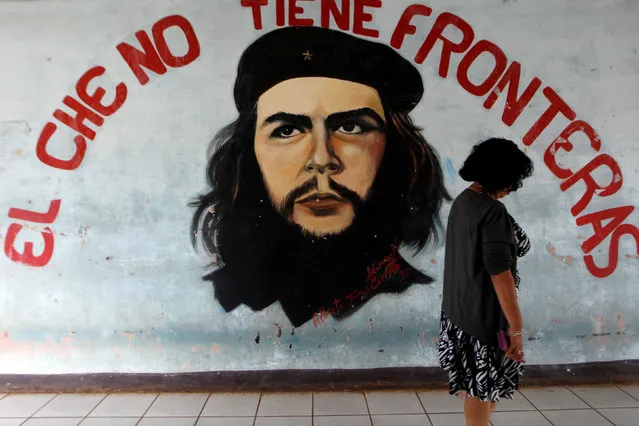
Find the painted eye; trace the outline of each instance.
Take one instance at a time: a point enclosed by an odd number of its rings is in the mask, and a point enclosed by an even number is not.
[[[364,132],[364,131],[361,126],[355,123],[346,123],[338,128],[337,131],[338,131],[345,134],[360,134]]]
[[[302,134],[300,130],[294,126],[290,125],[285,125],[278,128],[273,132],[271,136],[273,137],[280,138],[291,138],[300,134]]]

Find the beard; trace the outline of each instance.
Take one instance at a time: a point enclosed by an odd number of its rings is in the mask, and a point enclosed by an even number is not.
[[[308,194],[319,189],[318,184],[318,179],[315,176],[303,184],[289,192],[282,202],[274,206],[274,207],[282,217],[288,218],[292,218],[295,206],[297,200]],[[353,209],[355,218],[357,216],[357,211],[362,209],[366,202],[355,192],[329,178],[329,188],[336,193],[338,197],[350,203]]]
[[[217,231],[217,243],[219,268],[204,278],[213,281],[216,298],[228,313],[242,303],[255,310],[261,310],[278,301],[294,326],[298,326],[312,318],[317,313],[340,304],[333,314],[336,318],[348,316],[373,295],[359,297],[359,302],[347,297],[366,285],[368,267],[386,257],[397,246],[401,225],[397,203],[385,197],[374,183],[367,198],[363,199],[355,192],[331,180],[330,188],[353,206],[354,218],[350,226],[341,232],[322,236],[313,235],[288,219],[292,216],[295,200],[316,188],[317,182],[310,181],[292,191],[281,204],[275,206],[271,203],[262,179],[253,191],[243,191],[251,195],[245,199],[238,199],[232,212],[228,212],[220,222]],[[426,283],[433,281],[410,267],[399,255],[404,267],[411,270],[410,281]],[[403,281],[391,283],[380,291],[401,292],[409,285]]]

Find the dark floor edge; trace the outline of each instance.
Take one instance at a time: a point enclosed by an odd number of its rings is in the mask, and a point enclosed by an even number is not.
[[[247,391],[302,391],[420,389],[441,389],[447,387],[446,374],[436,367],[408,367],[404,368],[305,370],[242,371],[206,372],[167,374],[106,373],[92,374],[30,375],[0,375],[0,392],[62,392],[69,393],[88,392],[150,392]],[[522,387],[639,383],[639,360],[559,365],[527,365],[520,383]]]

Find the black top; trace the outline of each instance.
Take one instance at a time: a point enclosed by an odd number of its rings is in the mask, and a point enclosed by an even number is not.
[[[444,312],[456,326],[485,344],[495,344],[497,340],[497,331],[508,329],[508,324],[501,308],[490,277],[510,269],[516,275],[516,250],[512,222],[504,205],[500,202],[480,193],[467,189],[454,200],[449,216],[447,230],[444,275],[443,302],[442,308]]]

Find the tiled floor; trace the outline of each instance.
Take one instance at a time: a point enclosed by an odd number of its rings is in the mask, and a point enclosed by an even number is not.
[[[288,426],[464,426],[463,401],[440,391],[408,391],[402,392],[266,393],[209,394],[205,393],[179,394],[0,394],[0,426],[64,426],[71,425],[94,426]],[[513,400],[500,403],[493,418],[493,426],[639,426],[639,386],[601,386],[597,387],[553,388],[523,388]]]

